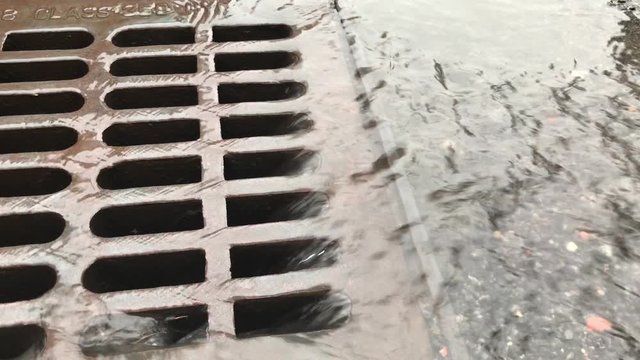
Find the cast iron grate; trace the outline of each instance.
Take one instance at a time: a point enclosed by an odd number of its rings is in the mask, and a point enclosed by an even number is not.
[[[46,335],[45,330],[40,326],[32,324],[20,325],[5,327],[0,327],[0,359],[32,358],[36,358],[44,346]]]
[[[71,176],[66,170],[59,168],[20,168],[18,169],[6,169],[0,170],[0,197],[15,197],[45,195],[55,193],[63,190],[69,186],[72,180]]]
[[[115,46],[122,47],[133,47],[159,45],[188,44],[194,43],[195,39],[195,31],[194,27],[178,26],[171,27],[167,26],[162,27],[154,26],[155,27],[127,29],[119,32],[112,38],[112,42]]]
[[[69,60],[26,61],[12,61],[0,62],[0,83],[46,81],[69,80],[81,78],[88,73],[89,67],[85,61],[77,59]]]
[[[313,126],[313,122],[307,114],[299,114],[291,113],[289,114],[266,114],[233,116],[221,117],[221,135],[223,139],[262,137],[266,137],[297,134],[303,133],[311,130]]]
[[[26,266],[6,268],[0,268],[0,281],[2,285],[2,292],[0,292],[0,303],[10,303],[28,300],[35,299],[43,295],[55,286],[57,279],[57,275],[55,270],[49,266],[45,265],[34,265],[32,266]]]
[[[84,104],[84,99],[80,93],[73,91],[64,91],[62,92],[47,92],[24,94],[16,94],[0,95],[0,102],[2,106],[0,109],[0,116],[46,114],[69,113],[74,112],[82,108]]]
[[[0,130],[0,154],[39,152],[44,152],[65,150],[75,145],[78,139],[78,132],[72,128],[63,126],[52,126],[48,127],[12,128]]]
[[[0,216],[0,229],[2,229],[2,237],[0,240],[0,247],[6,247],[36,244],[43,244],[51,242],[59,238],[62,234],[66,226],[66,222],[61,215],[53,212],[42,212],[38,213],[22,213]]]
[[[87,290],[98,294],[194,284],[206,281],[206,254],[204,249],[99,257],[83,271],[82,284]],[[348,319],[348,304],[328,302],[327,294],[240,301],[235,306],[236,334],[240,337],[320,330],[338,326]],[[104,239],[202,230],[206,227],[202,199],[181,201],[136,203],[103,207],[90,219],[92,234]],[[232,247],[230,254],[232,278],[248,278],[330,266],[337,261],[338,241],[300,240],[273,244]],[[104,190],[116,190],[196,184],[203,180],[203,158],[195,156],[128,159],[101,168],[96,178],[97,185]],[[82,352],[89,356],[109,355],[154,349],[158,346],[142,342],[110,344],[111,339],[86,338],[100,326],[109,326],[110,317],[152,319],[152,324],[169,333],[160,348],[186,344],[182,338],[206,338],[208,318],[206,307],[194,307],[106,315],[106,323],[88,326],[83,332]],[[226,197],[228,227],[298,220],[318,216],[327,202],[327,197],[315,191]],[[105,129],[101,137],[106,145],[125,147],[198,141],[201,137],[200,121],[195,119],[167,119],[151,121],[119,121]],[[266,152],[228,153],[222,162],[226,181],[299,175],[315,154],[302,148]],[[201,104],[198,85],[116,87],[105,94],[104,104],[114,110],[196,106]],[[0,154],[15,154],[63,151],[76,146],[79,131],[67,126],[44,126],[40,127],[0,129]],[[306,114],[251,114],[221,118],[221,138],[232,138],[286,135],[311,130],[312,122]],[[10,247],[55,242],[67,226],[64,217],[52,212],[0,216],[0,228],[4,235],[1,246]],[[0,197],[38,196],[62,191],[72,183],[73,175],[63,168],[31,167],[0,170]],[[0,116],[75,113],[85,105],[85,96],[74,90],[18,94],[0,94]],[[91,71],[85,60],[50,60],[41,61],[0,61],[0,82],[62,81],[81,78]],[[1,304],[36,299],[55,287],[57,272],[47,265],[0,268]],[[266,102],[291,100],[304,95],[307,86],[297,81],[275,82],[225,82],[218,85],[218,103]],[[195,55],[117,57],[108,68],[112,75],[120,77],[198,73],[199,65]],[[93,44],[95,36],[83,30],[9,32],[3,44],[3,51],[80,49]],[[300,54],[288,51],[220,53],[213,55],[215,71],[226,72],[290,68],[300,62]],[[115,34],[111,40],[118,48],[195,43],[195,28],[179,26],[126,29]],[[263,41],[290,37],[294,33],[287,25],[256,25],[235,27],[213,27],[213,42]],[[46,337],[43,328],[34,325],[0,328],[2,340],[20,339],[14,344],[0,349],[1,355],[19,355],[35,349],[41,350]],[[329,317],[317,304],[335,304]]]
[[[101,293],[181,285],[205,282],[205,272],[206,262],[204,250],[191,250],[168,253],[160,253],[99,259],[86,269],[82,277],[83,286],[90,291],[97,293]]]
[[[200,122],[195,119],[179,119],[177,120],[167,120],[145,121],[121,123],[115,123],[105,130],[102,135],[104,143],[111,146],[153,145],[157,144],[187,142],[199,140],[201,135]]]
[[[135,352],[186,345],[199,342],[206,338],[208,323],[208,313],[206,305],[200,305],[187,307],[164,309],[155,309],[150,311],[122,313],[95,317],[89,320],[87,325],[83,330],[80,346],[84,355],[94,357],[120,355]],[[132,334],[120,334],[121,330],[129,327],[138,329],[138,333]]]
[[[55,29],[57,30],[27,31],[21,31],[11,32],[6,35],[2,48],[3,51],[23,51],[46,50],[60,50],[79,49],[87,47],[92,44],[94,40],[94,36],[86,30],[68,29]]]
[[[346,270],[343,237],[365,236],[343,231],[349,217],[344,214],[349,195],[360,199],[362,194],[342,192],[331,181],[349,185],[349,173],[356,164],[334,148],[340,135],[351,141],[357,107],[331,108],[329,98],[356,105],[350,83],[340,85],[332,95],[323,87],[346,65],[336,60],[337,41],[326,41],[321,54],[303,51],[305,31],[328,35],[333,15],[302,26],[287,25],[281,17],[264,23],[220,18],[218,6],[195,13],[168,12],[156,3],[150,16],[144,6],[82,7],[76,20],[72,6],[66,17],[45,3],[37,12],[38,22],[17,16],[15,21],[0,22],[4,35],[0,57],[0,234],[0,358],[42,355],[46,358],[76,358],[118,355],[151,350],[184,351],[178,358],[196,358],[198,349],[214,355],[219,343],[258,349],[260,344],[245,338],[320,331],[328,335],[344,327],[351,318],[351,294],[341,278]],[[327,50],[329,65],[317,60]],[[277,348],[292,346],[277,340]],[[286,23],[302,21],[290,16]],[[344,333],[331,341],[342,341]]]
[[[188,74],[197,72],[197,57],[193,55],[179,55],[177,56],[151,56],[124,58],[114,61],[110,67],[110,73],[115,76],[157,75],[164,74]]]

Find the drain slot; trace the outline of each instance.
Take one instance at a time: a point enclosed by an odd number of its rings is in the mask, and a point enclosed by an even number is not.
[[[195,42],[195,29],[191,27],[165,27],[161,28],[149,28],[129,29],[118,32],[112,39],[112,43],[118,47],[132,47],[158,45],[168,45],[191,44]]]
[[[54,127],[27,128],[15,129],[0,129],[0,154],[57,151],[64,150],[74,145],[78,139],[78,133],[74,129],[67,127],[58,126]]]
[[[0,303],[9,303],[30,300],[38,298],[45,294],[55,286],[57,279],[57,273],[53,268],[43,265],[29,266],[5,268],[0,268]]]
[[[337,262],[339,245],[337,241],[313,240],[298,240],[266,244],[256,244],[235,246],[230,249],[231,269],[232,278],[243,278],[279,274],[316,268],[329,267]]]
[[[219,84],[218,89],[219,104],[241,103],[248,102],[256,102],[275,101],[292,99],[300,97],[306,92],[306,88],[304,84],[296,82],[283,82],[279,83],[229,83]]]
[[[270,24],[266,25],[254,25],[232,26],[213,26],[213,42],[228,42],[251,41],[273,40],[290,38],[293,34],[293,30],[290,26],[282,24]]]
[[[120,355],[157,349],[164,349],[192,344],[207,338],[208,314],[206,305],[199,306],[154,310],[142,312],[122,313],[96,317],[92,319],[82,332],[80,346],[84,355],[94,357]]]
[[[117,60],[111,64],[110,73],[115,76],[153,75],[166,74],[188,74],[197,72],[197,56],[154,56],[152,57],[145,57],[125,58]]]
[[[198,230],[204,227],[202,204],[201,200],[186,200],[188,201],[154,203],[111,207],[100,210],[93,217],[90,222],[91,231],[97,236],[108,238],[135,235],[167,233]]]
[[[301,192],[299,193],[288,193],[234,197],[230,197],[226,199],[227,216],[227,222],[228,226],[239,226],[277,222],[299,220],[318,216],[328,201],[326,194],[315,192]]]
[[[150,144],[172,143],[194,141],[200,139],[200,125],[199,120],[186,119],[180,120],[172,120],[129,123],[120,123],[112,125],[103,132],[103,141],[110,146],[128,146]]]
[[[235,301],[234,306],[234,319],[236,336],[240,338],[269,335],[300,333],[332,329],[342,326],[349,320],[351,309],[351,303],[348,297],[339,293],[317,293]]]
[[[72,180],[71,176],[67,171],[57,168],[26,168],[22,169],[0,170],[0,197],[33,196],[52,194],[62,190],[69,186]]]
[[[93,35],[87,31],[83,30],[51,31],[45,31],[12,32],[7,35],[2,48],[3,51],[18,51],[41,50],[58,50],[79,49],[84,48],[93,43],[94,39]]]
[[[269,115],[257,115],[241,116],[223,117],[220,119],[221,125],[221,134],[223,139],[275,136],[294,134],[310,130],[313,126],[313,121],[305,114],[273,114]]]
[[[309,151],[297,149],[295,150],[264,152],[248,153],[238,153],[226,154],[224,157],[224,176],[226,180],[257,178],[283,176],[291,176],[299,174],[305,170],[314,157],[314,153]]]
[[[36,359],[44,347],[46,339],[46,334],[43,328],[36,325],[30,324],[28,325],[19,325],[0,328],[0,359]]]
[[[58,92],[56,93],[17,94],[5,95],[0,95],[0,116],[21,115],[43,114],[66,113],[73,112],[81,109],[85,101],[81,94],[74,92]]]
[[[176,185],[197,183],[202,180],[202,162],[199,156],[146,160],[124,161],[108,168],[102,169],[99,174],[97,180],[98,184],[101,188],[110,190],[154,186]]]
[[[98,259],[84,271],[82,278],[83,286],[88,290],[95,293],[102,293],[183,285],[205,282],[206,264],[205,253],[202,249],[176,252],[106,258]]]
[[[0,234],[3,234],[0,238],[0,247],[18,246],[36,244],[43,244],[51,242],[60,237],[65,229],[66,223],[63,217],[57,213],[49,212],[41,212],[43,213],[16,214],[0,216]]]
[[[4,62],[0,63],[0,83],[28,82],[37,81],[44,81],[67,80],[80,78],[86,75],[89,70],[88,66],[83,60],[58,60],[56,61],[40,61],[18,62]]]
[[[241,53],[220,53],[215,55],[214,59],[216,71],[221,72],[249,70],[261,70],[286,68],[295,64],[300,60],[297,54],[290,52],[278,51],[280,52],[263,52]]]
[[[154,87],[134,88],[120,89],[114,90],[107,94],[105,98],[105,103],[111,108],[116,110],[161,107],[188,106],[193,106],[198,104],[198,92],[196,86],[169,86],[165,87]]]

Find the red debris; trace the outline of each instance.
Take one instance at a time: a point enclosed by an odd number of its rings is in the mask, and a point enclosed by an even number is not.
[[[439,352],[442,357],[447,357],[448,355],[448,347],[444,346],[446,347],[442,347]]]
[[[591,233],[584,231],[579,231],[578,234],[579,238],[584,241],[586,241],[590,239],[592,235],[591,234]]]
[[[611,331],[613,327],[612,323],[608,320],[602,317],[594,315],[589,315],[586,320],[587,330],[591,332],[604,332]]]

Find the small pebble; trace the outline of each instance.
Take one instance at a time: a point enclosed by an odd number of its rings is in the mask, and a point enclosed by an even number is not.
[[[573,339],[573,334],[571,330],[565,330],[564,334],[565,338],[565,339],[569,340]]]
[[[605,255],[609,257],[612,257],[613,255],[613,250],[612,246],[608,245],[604,245],[600,247],[600,251]]]
[[[576,252],[578,250],[578,246],[573,242],[568,242],[566,245],[566,249],[570,252]]]

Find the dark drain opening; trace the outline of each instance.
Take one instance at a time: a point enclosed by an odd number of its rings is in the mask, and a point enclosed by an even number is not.
[[[94,37],[88,32],[84,30],[72,30],[62,31],[49,30],[45,31],[13,32],[8,34],[3,44],[3,51],[16,51],[39,50],[56,50],[79,49],[87,47],[94,41]]]
[[[43,349],[45,344],[46,336],[44,329],[36,325],[28,324],[30,325],[19,325],[0,328],[0,359],[36,359]]]
[[[339,293],[322,292],[318,293],[235,301],[234,306],[234,319],[236,336],[240,338],[269,335],[287,334],[325,330],[336,328],[342,326],[349,320],[351,309],[351,304],[348,297]]]
[[[0,303],[9,303],[30,300],[38,298],[46,293],[55,286],[57,279],[57,273],[53,268],[43,265],[38,265],[34,266],[27,266],[4,268],[0,268]]]
[[[228,226],[239,226],[297,220],[318,216],[328,201],[326,194],[315,192],[301,192],[299,193],[288,193],[232,197],[226,198],[227,216],[227,222]]]
[[[297,149],[294,150],[248,153],[233,153],[224,155],[224,176],[226,180],[284,176],[291,176],[299,174],[305,170],[314,157],[314,153],[309,151]]]
[[[197,183],[202,180],[202,162],[200,156],[191,156],[187,157],[128,161],[118,163],[111,167],[100,170],[97,180],[98,184],[101,188],[110,190],[152,186],[179,185],[184,184]]]
[[[15,94],[5,95],[0,95],[0,116],[21,115],[43,114],[66,113],[73,112],[81,109],[85,101],[81,94],[74,92],[58,92],[56,93]]]
[[[151,57],[144,57],[126,58],[117,60],[111,64],[110,71],[111,75],[120,76],[149,75],[166,74],[185,74],[197,72],[197,60],[196,56],[155,56]]]
[[[105,98],[105,103],[111,108],[116,110],[145,108],[183,106],[193,106],[198,104],[198,92],[196,86],[168,86],[164,87],[154,87],[134,88],[120,89],[114,90],[107,94]]]
[[[0,129],[0,154],[32,152],[38,152],[57,151],[64,150],[74,145],[78,139],[78,133],[73,128],[58,126],[53,127],[26,128],[16,129]]]
[[[66,226],[66,222],[62,216],[56,213],[50,212],[44,212],[40,213],[16,214],[0,216],[0,234],[3,234],[0,238],[0,247],[17,246],[35,244],[43,244],[51,242],[55,240],[61,236]]]
[[[90,222],[91,231],[97,236],[108,238],[124,236],[189,231],[201,229],[205,226],[201,200],[186,200],[188,201],[154,203],[133,205],[117,206],[106,208],[99,211],[94,215]]]
[[[219,84],[218,91],[219,103],[222,104],[252,102],[277,101],[297,98],[301,96],[306,92],[306,88],[304,84],[296,82],[283,82],[279,83],[229,83]]]
[[[255,244],[234,246],[230,250],[231,268],[232,278],[243,278],[279,274],[316,268],[329,267],[337,262],[339,245],[337,241],[307,239],[265,244]]]
[[[300,59],[296,53],[280,51],[278,52],[265,52],[243,53],[220,53],[216,54],[214,59],[216,71],[221,72],[249,70],[254,70],[277,69],[289,67],[297,63]]]
[[[205,252],[201,250],[190,250],[186,251],[128,256],[98,259],[86,269],[82,276],[83,286],[88,290],[95,293],[101,293],[182,285],[200,283],[205,281],[206,265]]]
[[[164,27],[162,28],[149,28],[129,29],[118,32],[113,38],[112,42],[115,46],[122,47],[151,46],[152,45],[168,45],[191,44],[195,42],[195,29],[191,27]]]
[[[89,70],[88,66],[83,60],[58,60],[54,61],[40,61],[18,62],[4,62],[0,63],[0,83],[26,82],[39,81],[67,80],[80,78],[87,74]]]
[[[71,176],[67,171],[57,168],[27,168],[23,169],[0,170],[0,197],[31,196],[43,195],[55,193],[64,189],[69,186],[72,180]]]
[[[80,345],[83,353],[90,357],[121,355],[157,349],[164,349],[192,344],[207,338],[208,316],[207,307],[203,305],[195,306],[116,314],[101,316],[92,319],[82,332]]]
[[[152,121],[147,122],[125,123],[115,124],[106,129],[103,133],[103,141],[110,146],[127,146],[149,144],[174,143],[181,142],[194,141],[200,139],[200,125],[199,120],[185,119],[180,120]]]
[[[269,115],[255,115],[241,116],[223,117],[220,119],[221,123],[221,134],[223,139],[272,136],[286,135],[299,133],[310,130],[313,126],[313,121],[309,119],[308,114],[273,114]]]
[[[251,25],[229,26],[213,26],[213,42],[228,42],[251,41],[286,39],[293,35],[293,31],[290,26],[282,24],[270,24],[266,25]]]

